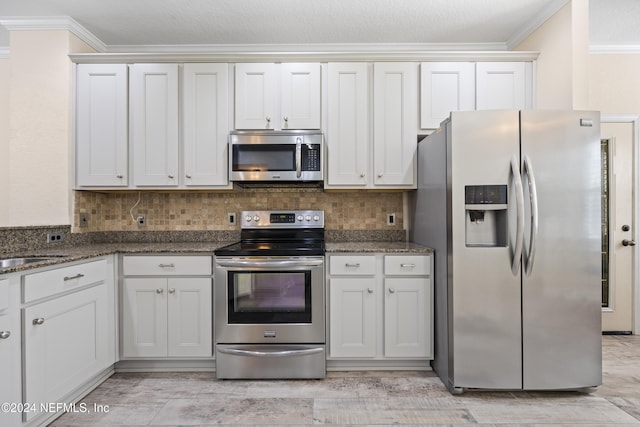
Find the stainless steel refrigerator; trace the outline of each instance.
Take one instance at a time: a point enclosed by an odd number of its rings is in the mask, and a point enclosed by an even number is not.
[[[579,111],[509,111],[453,112],[437,131],[418,144],[418,189],[413,196],[412,241],[435,248],[435,357],[431,365],[452,393],[459,393],[467,389],[547,390],[570,389],[590,390],[601,383],[601,182],[599,113]]]

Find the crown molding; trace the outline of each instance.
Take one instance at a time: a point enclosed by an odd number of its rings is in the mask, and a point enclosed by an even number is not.
[[[594,44],[589,46],[589,53],[592,54],[640,54],[640,45],[596,45]]]
[[[288,53],[293,52],[309,54],[314,53],[378,52],[406,52],[429,51],[507,51],[506,43],[344,43],[328,44],[320,43],[318,44],[192,44],[170,45],[108,45],[105,53],[212,53],[216,54],[231,53]]]
[[[569,3],[569,0],[555,0],[546,7],[532,20],[527,24],[529,25],[523,27],[508,40],[506,44],[508,50],[514,49],[530,35],[541,26],[550,18],[558,12],[564,6]]]
[[[9,47],[4,47],[0,46],[0,59],[5,59],[9,58],[10,54],[10,50]]]
[[[72,18],[67,16],[59,16],[57,17],[2,17],[0,20],[0,25],[4,26],[8,31],[37,31],[60,30],[65,30],[69,31],[94,49],[99,52],[105,52],[108,48],[103,42]]]
[[[351,62],[394,61],[418,62],[441,61],[535,61],[540,52],[526,51],[350,51],[328,52],[301,52],[289,51],[277,52],[261,51],[257,52],[253,51],[241,52],[231,50],[227,52],[128,53],[85,53],[68,55],[73,63],[182,63],[199,62],[225,62],[230,63],[253,62],[316,62],[347,61]]]

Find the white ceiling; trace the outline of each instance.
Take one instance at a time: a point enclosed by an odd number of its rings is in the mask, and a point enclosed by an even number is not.
[[[0,0],[0,21],[4,22],[31,17],[70,17],[96,37],[103,45],[105,51],[140,51],[171,47],[177,49],[195,45],[316,44],[416,44],[447,48],[508,50],[525,37],[564,5],[569,0]],[[592,19],[592,43],[605,44],[628,43],[640,45],[640,0],[589,0],[592,11],[617,24],[608,26],[602,19]],[[8,31],[0,32],[0,47],[9,45]],[[620,24],[620,15],[629,22],[624,31]]]

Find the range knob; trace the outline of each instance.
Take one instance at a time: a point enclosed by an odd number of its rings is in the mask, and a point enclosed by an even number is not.
[[[258,215],[255,215],[253,218],[254,221],[257,222],[261,219],[260,218]]]
[[[306,221],[310,221],[311,219],[311,217],[312,216],[308,215],[305,217]]]
[[[252,221],[252,217],[249,215],[248,214],[245,218],[246,223],[247,222],[251,222]]]
[[[304,217],[302,215],[298,215],[297,218],[298,221],[303,221]]]
[[[317,222],[318,221],[320,220],[320,217],[317,215],[316,214],[313,218],[313,220]]]

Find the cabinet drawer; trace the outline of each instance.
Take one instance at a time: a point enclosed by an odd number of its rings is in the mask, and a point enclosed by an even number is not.
[[[24,302],[27,303],[31,301],[57,294],[65,291],[105,280],[107,271],[107,263],[105,259],[91,262],[64,267],[42,272],[30,274],[24,276],[23,288]]]
[[[430,256],[414,255],[390,256],[388,255],[384,257],[384,275],[430,275]]]
[[[123,256],[123,273],[125,276],[146,275],[176,276],[177,275],[212,275],[212,256]]]
[[[2,311],[8,308],[9,300],[9,280],[3,279],[4,280],[0,280],[0,311]]]
[[[355,256],[350,255],[346,256],[330,256],[330,275],[375,275],[375,256],[371,255]]]

